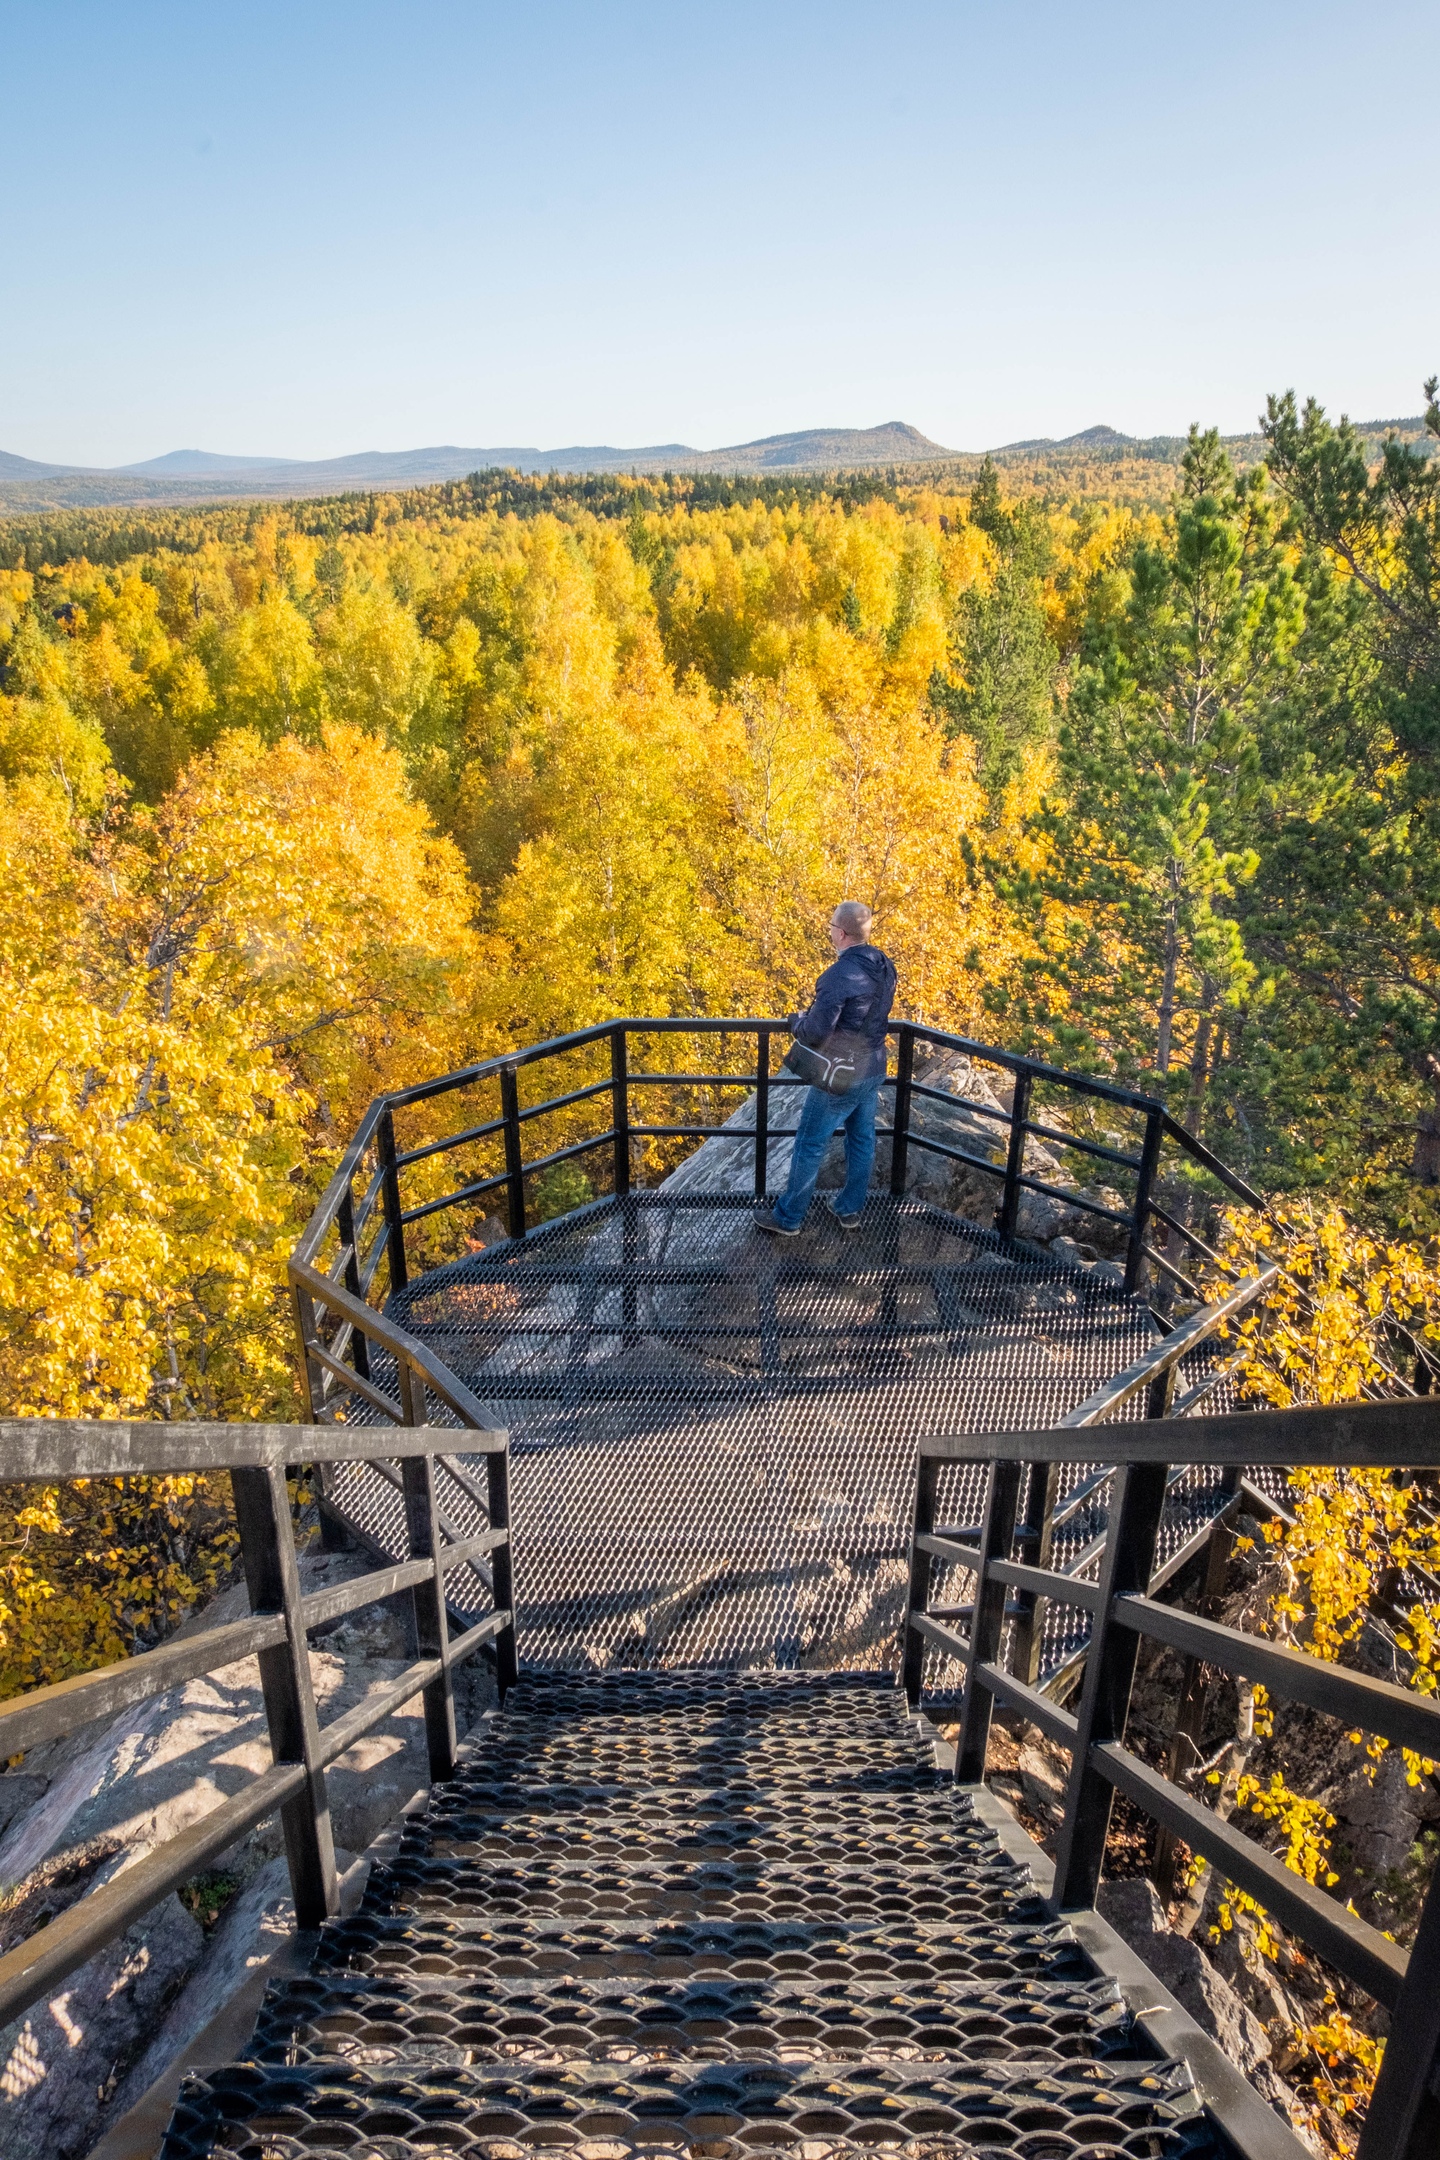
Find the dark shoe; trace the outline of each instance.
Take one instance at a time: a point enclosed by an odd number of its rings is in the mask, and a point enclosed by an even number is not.
[[[834,1219],[844,1231],[851,1232],[858,1228],[861,1220],[861,1211],[848,1214],[843,1214],[836,1210],[832,1210]]]
[[[789,1227],[778,1219],[773,1209],[766,1209],[759,1211],[753,1219],[755,1228],[768,1235],[783,1237],[793,1237],[799,1234],[798,1226],[794,1228]]]

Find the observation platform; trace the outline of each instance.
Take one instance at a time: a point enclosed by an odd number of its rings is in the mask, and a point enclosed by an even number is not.
[[[1151,1347],[1161,1331],[1144,1298],[1089,1268],[1013,1241],[922,1201],[872,1196],[856,1232],[843,1231],[822,1199],[795,1240],[775,1240],[755,1230],[752,1197],[655,1191],[610,1198],[415,1278],[388,1299],[385,1312],[481,1400],[489,1420],[511,1432],[513,1505],[526,1530],[515,1555],[518,1620],[529,1660],[555,1667],[893,1664],[902,1616],[917,1441],[954,1433],[1052,1427]],[[1050,1503],[1075,1502],[1048,1538],[1050,1565],[1085,1569],[1103,1541],[1106,1493],[1073,1470]],[[1171,1495],[1161,1542],[1161,1566],[1186,1554],[1229,1497],[1217,1476],[1189,1472]],[[400,1503],[359,1466],[338,1476],[334,1500],[399,1550]],[[1053,1603],[1041,1615],[1034,1677],[1051,1679],[1085,1644],[1087,1612]],[[946,1490],[956,1528],[978,1523],[984,1472],[955,1474]],[[448,1497],[459,1531],[471,1531],[473,1502],[457,1488]]]
[[[894,1068],[882,1083],[875,1182],[858,1230],[844,1233],[820,1196],[798,1238],[773,1241],[754,1228],[756,1206],[783,1187],[804,1087],[778,1067],[779,1021],[617,1020],[417,1085],[373,1103],[292,1258],[290,1274],[314,1420],[503,1428],[511,1435],[517,1520],[516,1613],[526,1661],[551,1668],[896,1666],[919,1443],[958,1434],[1031,1431],[1103,1414],[1102,1392],[1164,1334],[1153,1291],[1205,1300],[1178,1266],[1190,1195],[1208,1183],[1256,1206],[1260,1198],[1149,1096],[909,1021],[893,1023]],[[1099,1464],[1037,1468],[1021,1505],[1020,1549],[1033,1561],[1093,1582],[1109,1504],[1109,1473]],[[1085,1653],[1091,1601],[1013,1599],[1007,1653],[1029,1681],[1058,1686]],[[401,1480],[372,1461],[327,1473],[322,1496],[331,1520],[391,1557],[407,1549]],[[1161,1576],[1181,1564],[1234,1493],[1234,1480],[1191,1469],[1174,1478],[1157,1551]],[[446,1533],[461,1541],[485,1534],[488,1503],[462,1445],[436,1468]],[[947,1472],[945,1523],[972,1532],[980,1517],[981,1470]],[[1208,1344],[1188,1367],[1176,1409],[1223,1406]],[[447,1592],[458,1619],[489,1607],[488,1575],[457,1569]],[[1126,1404],[1126,1417],[1170,1406],[1173,1375]]]

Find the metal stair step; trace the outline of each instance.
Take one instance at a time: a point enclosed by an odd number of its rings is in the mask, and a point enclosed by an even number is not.
[[[840,1782],[873,1789],[877,1780],[887,1775],[905,1778],[922,1766],[910,1752],[860,1743],[811,1748],[773,1742],[768,1746],[709,1748],[682,1741],[636,1739],[592,1742],[582,1734],[556,1734],[548,1745],[525,1747],[503,1737],[488,1751],[486,1771],[500,1782],[539,1781],[551,1763],[563,1778],[618,1785],[683,1784],[829,1787]]]
[[[945,2138],[962,2151],[979,2147],[1037,2156],[1049,2153],[1155,2160],[1219,2160],[1186,2068],[1172,2061],[952,2063],[827,2060],[797,2063],[749,2059],[611,2065],[583,2061],[524,2068],[239,2064],[183,2083],[161,2160],[201,2160],[220,2146],[235,2160],[319,2152],[495,2154],[542,2144],[605,2141],[604,2151],[749,2153],[816,2139],[827,2153],[837,2140],[865,2151]]]
[[[162,2160],[301,2160],[344,2151],[359,2160],[527,2160],[536,2147],[563,2145],[581,2160],[857,2160],[882,2148],[892,2160],[1222,2160],[1183,2065],[1156,2058],[1145,2032],[972,1805],[935,1767],[933,1746],[886,1677],[694,1672],[526,1677],[371,1871],[359,1912],[319,1931],[307,1975],[270,1986],[247,2059],[183,2085]]]
[[[785,1787],[761,1790],[685,1788],[678,1794],[663,1789],[586,1787],[582,1785],[530,1788],[467,1786],[456,1780],[432,1789],[426,1819],[457,1833],[460,1825],[475,1825],[474,1835],[488,1834],[491,1826],[522,1825],[535,1834],[558,1834],[556,1823],[604,1820],[627,1830],[632,1825],[707,1825],[735,1823],[762,1835],[816,1827],[816,1809],[808,1793]],[[822,1821],[838,1833],[858,1831],[877,1823],[929,1830],[941,1837],[993,1836],[979,1821],[966,1797],[948,1780],[939,1784],[913,1784],[879,1795],[844,1788],[827,1796]]]
[[[1070,1980],[1093,1972],[1069,1925],[1049,1918],[944,1924],[933,1920],[886,1922],[852,1916],[822,1920],[749,1919],[644,1922],[588,1921],[579,1925],[557,1918],[504,1919],[365,1910],[322,1931],[313,1954],[314,1973],[420,1977],[444,1989],[469,1976],[667,1978],[701,1972],[761,1979],[778,1976],[815,1980],[892,1979],[898,1983],[1037,1976]]]
[[[1017,1870],[990,1830],[960,1814],[859,1811],[822,1822],[797,1810],[757,1809],[740,1815],[694,1815],[687,1809],[656,1815],[595,1809],[582,1812],[504,1815],[458,1809],[437,1809],[406,1826],[399,1849],[402,1857],[448,1856],[456,1861],[549,1858],[572,1868],[594,1859],[759,1861],[763,1856],[792,1865],[813,1861],[911,1861],[924,1865],[990,1865],[999,1860]]]
[[[647,1714],[659,1705],[718,1705],[732,1715],[762,1706],[868,1713],[876,1703],[893,1706],[898,1696],[892,1671],[800,1671],[753,1668],[747,1670],[690,1668],[592,1672],[526,1672],[507,1697],[507,1713],[528,1714],[535,1710],[634,1715]]]
[[[528,1980],[474,1977],[447,1989],[422,1979],[316,1975],[271,1987],[262,2008],[250,2053],[254,2060],[284,2063],[342,2060],[373,2067],[409,2061],[456,2066],[485,2062],[652,2057],[721,2059],[772,2054],[789,2059],[895,2055],[982,2060],[1138,2057],[1145,2049],[1113,1981],[1018,1978],[805,1979],[789,1975],[748,1979],[713,1972],[681,1979],[557,1976]]]
[[[1011,1863],[996,1862],[992,1868],[905,1864],[862,1866],[823,1862],[789,1867],[773,1862],[744,1867],[731,1863],[592,1864],[571,1869],[538,1861],[510,1866],[399,1858],[372,1871],[363,1904],[372,1911],[406,1906],[501,1915],[520,1913],[563,1915],[573,1918],[699,1916],[739,1918],[749,1914],[818,1918],[862,1912],[883,1918],[930,1917],[961,1921],[971,1918],[1039,1917],[1040,1897]]]

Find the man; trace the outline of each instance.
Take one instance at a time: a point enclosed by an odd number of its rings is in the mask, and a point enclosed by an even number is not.
[[[833,1214],[844,1229],[853,1231],[860,1221],[874,1160],[876,1104],[886,1067],[886,1028],[896,989],[896,970],[886,955],[868,942],[872,911],[861,902],[846,901],[836,908],[828,929],[838,958],[818,979],[811,1008],[791,1021],[791,1033],[801,1042],[819,1049],[835,1031],[859,1038],[866,1051],[857,1061],[856,1079],[847,1093],[838,1096],[814,1086],[807,1089],[793,1147],[787,1188],[772,1209],[762,1210],[755,1218],[756,1229],[780,1238],[797,1235],[813,1197],[820,1167],[832,1135],[843,1127],[847,1178],[834,1204]]]

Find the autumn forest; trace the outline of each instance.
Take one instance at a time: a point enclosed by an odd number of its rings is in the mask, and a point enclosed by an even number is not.
[[[103,1415],[293,1415],[280,1285],[284,1252],[364,1104],[376,1090],[614,1013],[776,1013],[804,998],[835,897],[869,900],[910,1014],[1162,1090],[1183,1120],[1266,1190],[1325,1196],[1386,1237],[1430,1238],[1440,1169],[1440,500],[1433,463],[1397,444],[1376,467],[1343,425],[1272,402],[1268,462],[1237,479],[1215,437],[1193,434],[1168,508],[1005,492],[990,466],[959,491],[896,481],[739,489],[689,482],[520,483],[499,475],[388,499],[176,512],[161,543],[106,511],[30,526],[0,578],[5,1127],[0,1165],[0,1365],[11,1411]]]

